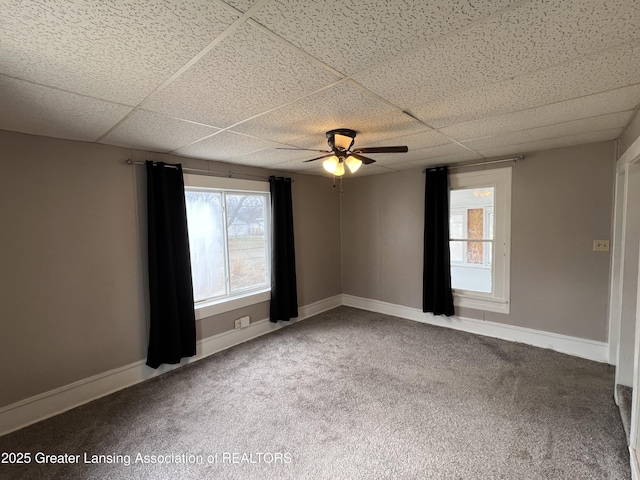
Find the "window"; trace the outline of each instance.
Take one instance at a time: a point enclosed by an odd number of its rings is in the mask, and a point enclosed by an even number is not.
[[[198,318],[204,317],[267,300],[270,287],[270,250],[269,246],[270,230],[269,207],[270,201],[267,183],[192,175],[185,175],[185,191],[195,306]]]
[[[452,287],[454,291],[454,303],[459,306],[503,313],[509,313],[509,272],[511,167],[501,169],[452,174],[450,178],[450,254]]]

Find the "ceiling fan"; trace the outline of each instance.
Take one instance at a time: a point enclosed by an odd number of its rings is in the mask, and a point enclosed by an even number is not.
[[[408,152],[408,146],[367,147],[361,148],[353,148],[353,144],[357,133],[355,130],[341,128],[327,131],[326,134],[330,151],[305,149],[301,148],[282,148],[290,150],[306,150],[326,153],[324,155],[304,161],[304,163],[324,159],[323,165],[324,169],[336,176],[341,176],[345,174],[345,169],[344,165],[346,164],[351,173],[355,173],[362,164],[370,164],[376,161],[361,154],[366,153],[404,153]]]

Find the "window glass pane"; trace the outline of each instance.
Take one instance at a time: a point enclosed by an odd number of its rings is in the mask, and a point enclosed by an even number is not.
[[[450,192],[450,239],[460,238],[468,241],[450,241],[452,285],[454,289],[488,293],[492,293],[492,268],[491,259],[493,235],[494,187],[458,188]]]
[[[224,224],[221,193],[187,190],[185,194],[187,210],[187,214],[194,294],[194,298],[196,302],[226,294],[225,269]]]
[[[460,239],[465,238],[464,231],[463,214],[459,213],[455,214],[452,213],[450,216],[450,238],[456,239]]]
[[[465,246],[466,242],[462,241],[450,241],[450,259],[451,263],[463,263],[464,261],[463,253]]]
[[[491,265],[455,264],[452,260],[451,267],[451,287],[458,290],[467,290],[473,292],[492,293],[491,269]],[[491,242],[484,242],[484,250],[491,253]],[[453,243],[465,243],[463,242],[450,242]],[[478,242],[468,242],[471,243],[480,243]]]
[[[234,292],[267,284],[267,237],[268,233],[266,228],[267,208],[267,195],[245,194],[226,194],[227,212],[227,224],[229,247],[230,289]]]

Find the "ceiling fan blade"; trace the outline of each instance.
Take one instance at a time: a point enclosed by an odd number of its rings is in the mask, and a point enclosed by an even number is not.
[[[311,162],[317,160],[329,157],[334,155],[333,151],[322,156],[318,157],[308,160],[303,161],[303,163]]]
[[[356,153],[351,153],[350,156],[352,156],[362,161],[362,163],[366,165],[371,164],[375,162],[376,161],[372,159],[358,154]]]
[[[389,146],[387,147],[372,147],[358,148],[354,150],[354,153],[404,153],[408,152],[408,146]]]
[[[328,153],[328,151],[327,150],[305,149],[307,148],[294,148],[280,147],[276,147],[276,149],[289,150],[309,151],[317,152]]]

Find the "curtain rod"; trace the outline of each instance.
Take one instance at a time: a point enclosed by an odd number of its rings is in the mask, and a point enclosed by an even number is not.
[[[524,160],[524,155],[520,155],[515,157],[504,159],[488,161],[478,162],[469,164],[459,165],[449,165],[448,168],[451,169],[461,168],[468,167],[485,165],[490,164],[508,162],[513,162],[514,164],[518,161]],[[445,165],[438,166],[428,167],[422,170],[422,173],[439,168]]]
[[[236,177],[247,177],[258,178],[264,180],[269,180],[269,176],[254,175],[252,174],[234,173],[231,171],[226,171],[228,172],[221,171],[198,169],[184,167],[181,169],[185,172],[202,173],[213,176],[225,176],[229,178]],[[128,165],[144,165],[147,163],[140,161],[134,161],[128,158],[125,163]],[[165,167],[170,168],[176,168],[176,166],[171,164],[165,164]],[[154,162],[155,165],[158,162]]]

